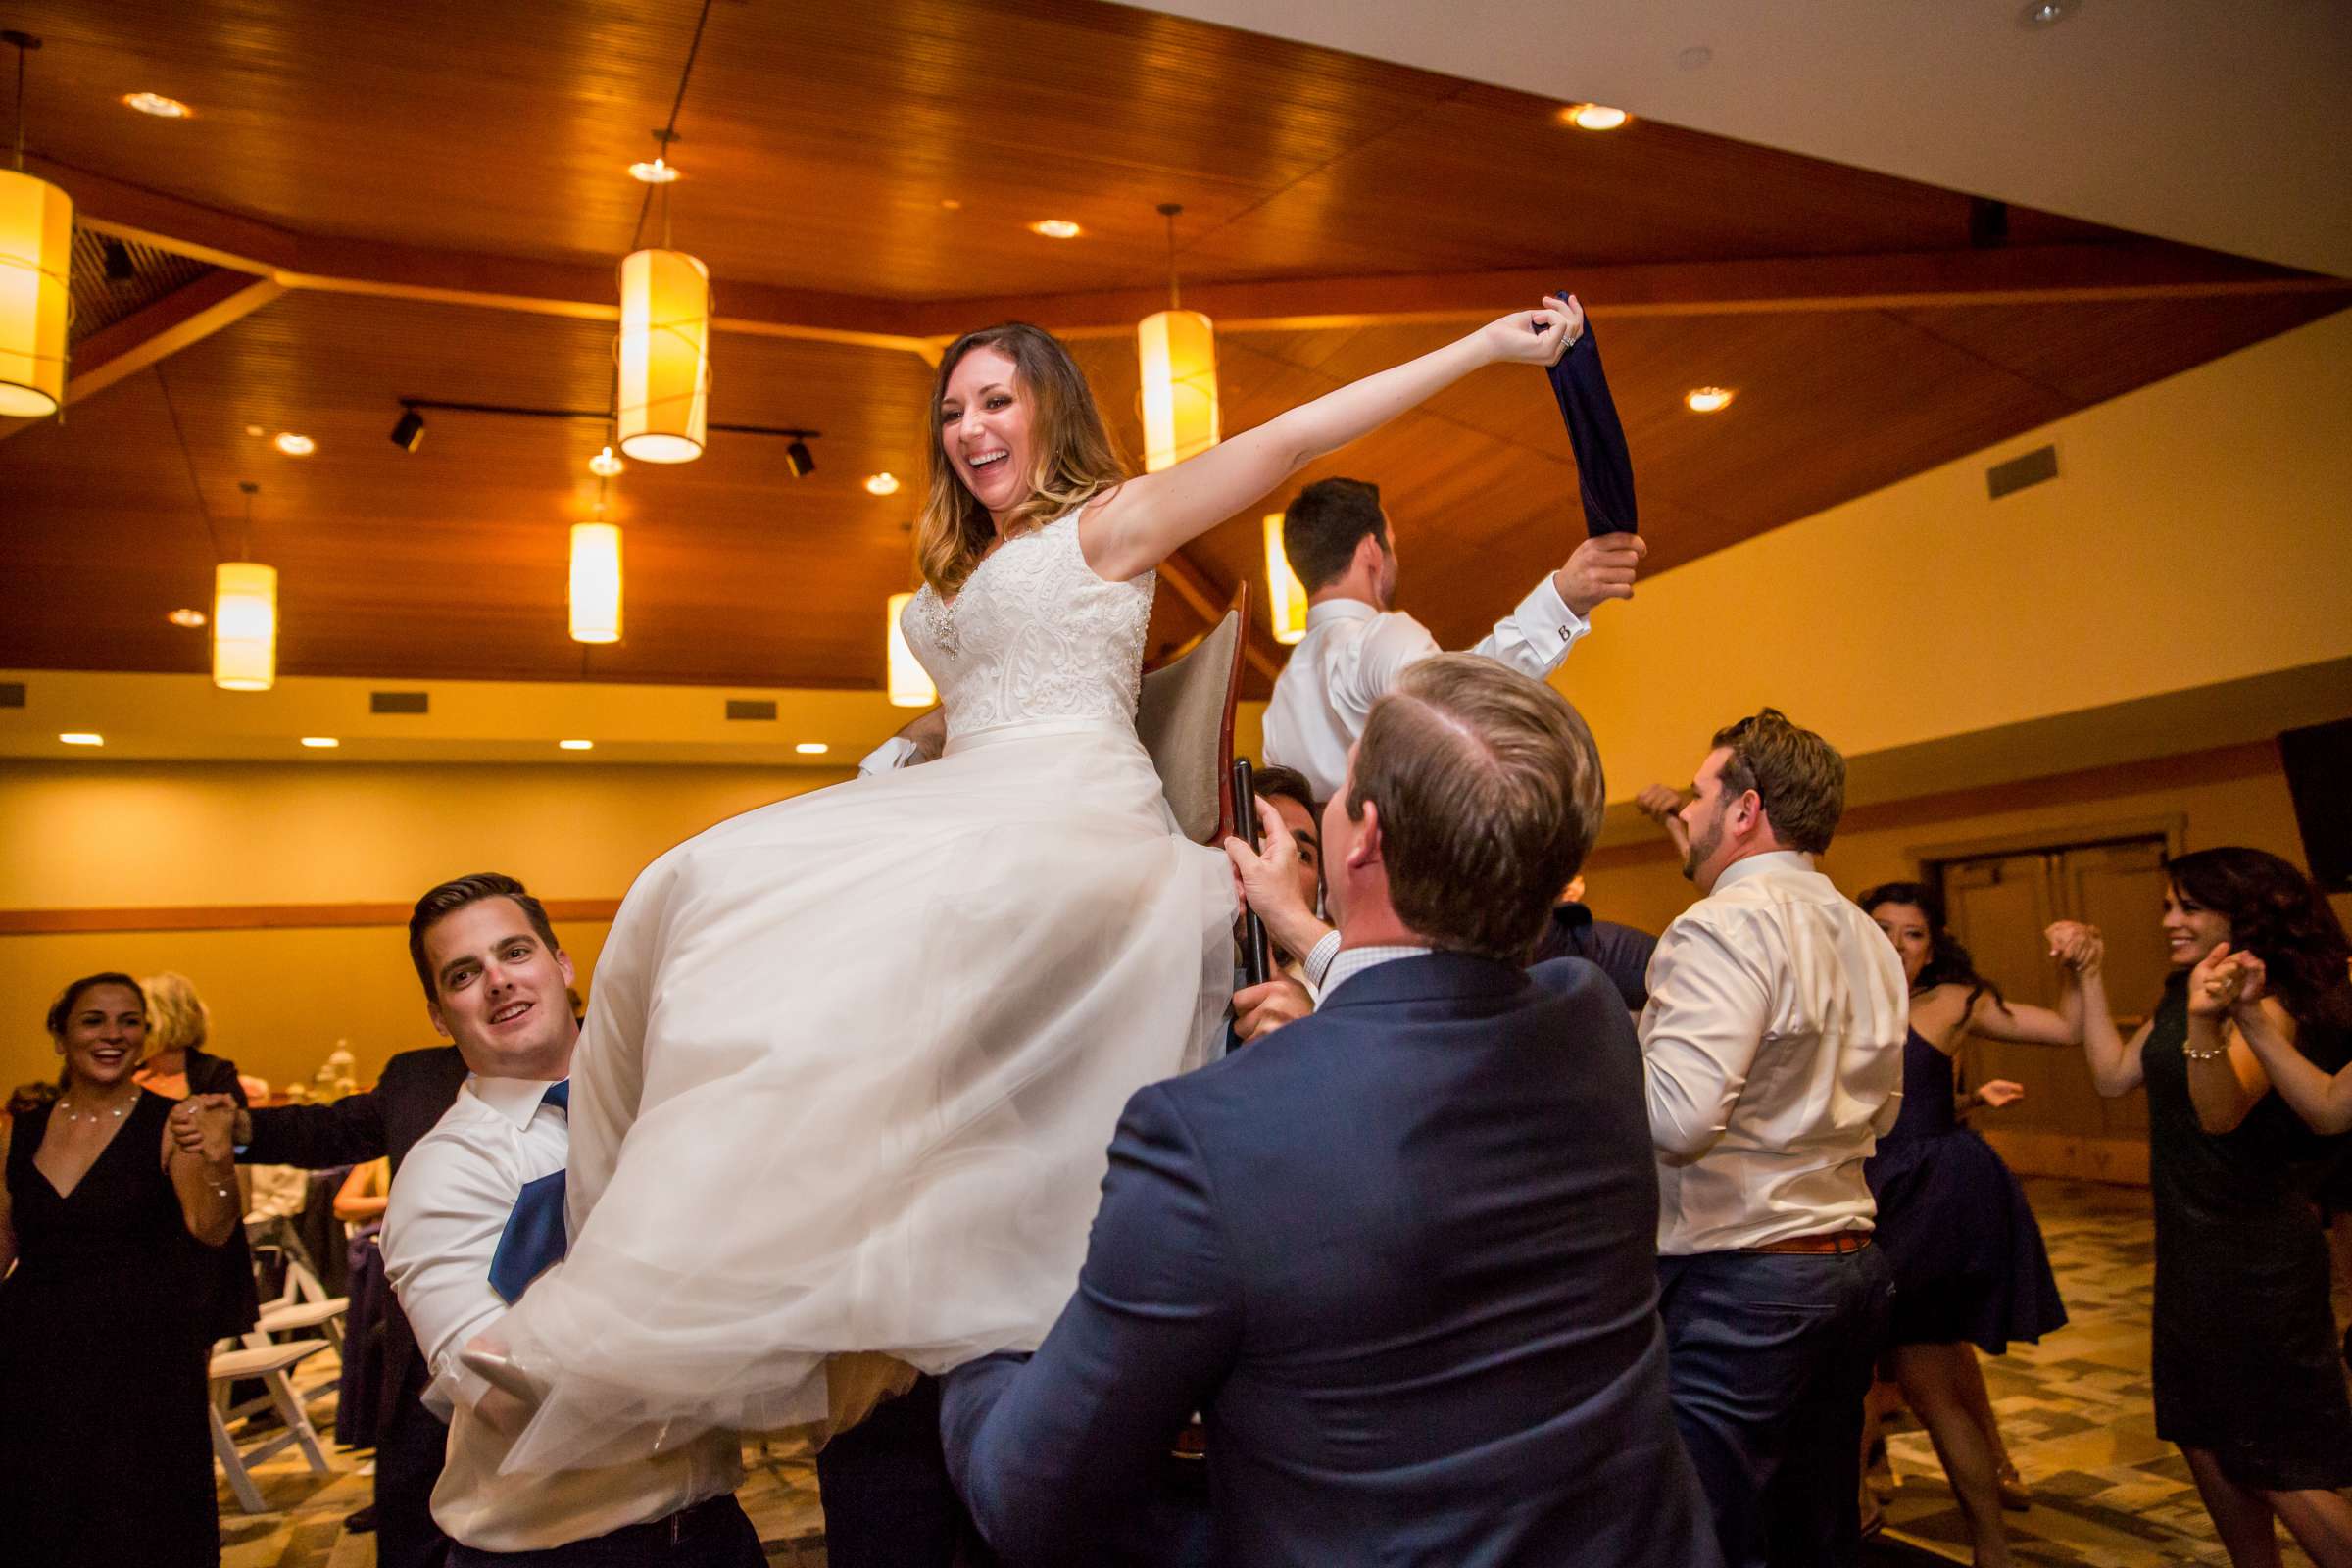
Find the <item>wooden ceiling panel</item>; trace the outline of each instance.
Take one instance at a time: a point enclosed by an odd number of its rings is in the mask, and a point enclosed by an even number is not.
[[[1180,201],[1187,275],[1206,279],[1941,248],[1965,238],[1965,197],[1645,122],[1597,137],[1559,126],[1546,100],[1095,0],[890,0],[855,7],[724,1],[714,5],[680,122],[672,232],[727,279],[917,299],[1124,287],[1165,276],[1165,238],[1156,204]],[[525,7],[442,0],[390,8],[368,0],[20,0],[11,23],[43,35],[30,148],[63,164],[315,234],[607,265],[630,247],[647,189],[625,175],[665,118],[697,14],[696,0],[572,0]],[[2020,212],[2011,222],[2017,244],[2106,234],[2106,229]],[[118,99],[141,89],[185,100],[195,118],[171,122],[132,114]],[[1046,216],[1079,220],[1086,237],[1056,243],[1024,226]]]
[[[930,378],[922,333],[982,324],[1014,303],[1088,332],[1072,344],[1128,454],[1141,452],[1132,317],[1157,300],[1168,263],[1159,201],[1177,200],[1184,282],[1226,285],[1219,379],[1227,434],[1459,334],[1452,313],[1508,268],[1584,288],[1633,447],[1653,574],[2346,305],[2352,291],[2022,210],[2009,214],[2009,255],[1970,250],[1968,197],[1644,122],[1605,136],[1563,128],[1548,101],[1094,0],[882,0],[865,7],[716,0],[680,124],[671,230],[715,275],[714,418],[819,428],[814,475],[792,481],[778,441],[719,433],[700,463],[628,467],[607,509],[627,530],[626,642],[591,651],[564,635],[566,527],[595,514],[598,425],[434,412],[416,455],[385,439],[401,397],[599,410],[611,384],[610,269],[635,232],[647,191],[624,175],[667,112],[700,0],[547,0],[532,7],[358,0],[20,0],[8,22],[47,37],[33,64],[29,145],[59,180],[86,182],[82,225],[218,266],[85,341],[67,421],[0,429],[0,666],[202,670],[207,639],[164,622],[170,609],[208,603],[212,563],[248,550],[239,480],[258,480],[250,553],[279,566],[287,673],[867,686],[882,680],[882,599],[911,581],[907,542]],[[1405,560],[1403,601],[1451,644],[1469,643],[1582,536],[1573,465],[1543,376],[1504,367],[1475,374],[1205,535],[1186,553],[1197,600],[1263,579],[1258,519],[1313,478],[1346,472],[1381,483]],[[1154,612],[1152,648],[1178,646],[1201,619],[1173,589]],[[158,122],[119,104],[134,89],[183,98],[195,118]],[[1682,394],[1710,382],[1740,393],[1726,414],[1691,415]],[[1086,226],[1068,243],[1026,230],[1048,215]],[[319,443],[299,461],[270,447],[280,429]],[[881,468],[908,481],[886,501],[859,486]]]
[[[587,668],[606,677],[837,686],[880,681],[882,598],[910,582],[907,536],[913,486],[881,500],[861,488],[870,471],[914,472],[929,375],[913,357],[779,339],[730,338],[719,377],[730,423],[806,423],[821,430],[812,476],[791,480],[778,440],[717,433],[702,461],[674,467],[633,463],[613,485],[608,514],[626,528],[628,641],[587,654],[565,636],[567,525],[594,515],[596,488],[584,466],[605,436],[599,423],[430,412],[423,445],[412,456],[387,440],[399,396],[597,409],[609,380],[611,328],[596,323],[443,306],[298,293],[75,409],[67,424],[34,427],[0,446],[11,560],[31,569],[9,574],[0,664],[54,662],[62,642],[84,668],[203,667],[202,640],[163,624],[171,608],[208,603],[211,561],[247,551],[241,479],[259,482],[249,550],[281,569],[281,666],[289,673],[564,678]],[[91,559],[151,564],[119,593],[90,571]],[[313,436],[316,454],[290,459],[270,444],[279,429]]]

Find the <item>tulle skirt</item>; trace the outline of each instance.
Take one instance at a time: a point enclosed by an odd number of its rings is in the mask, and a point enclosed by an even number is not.
[[[1225,858],[1177,834],[1152,766],[1130,730],[1071,719],[1012,725],[956,740],[941,760],[782,802],[724,823],[669,853],[633,887],[601,964],[573,1080],[572,1162],[610,1165],[562,1265],[540,1278],[493,1331],[540,1406],[507,1459],[508,1471],[609,1463],[718,1425],[753,1431],[823,1418],[829,1354],[883,1350],[928,1372],[1039,1343],[1074,1288],[1119,1111],[1134,1090],[1200,1064],[1220,1038],[1232,985],[1234,896]]]

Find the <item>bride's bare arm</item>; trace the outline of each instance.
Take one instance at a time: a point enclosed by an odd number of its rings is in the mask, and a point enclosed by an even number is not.
[[[1175,551],[1274,489],[1312,461],[1359,438],[1488,364],[1512,363],[1546,366],[1556,363],[1582,329],[1582,311],[1562,300],[1547,296],[1543,309],[1506,316],[1436,351],[1350,383],[1229,439],[1170,468],[1129,480],[1088,512],[1080,524],[1080,538],[1089,565],[1105,580],[1125,580],[1156,566]]]

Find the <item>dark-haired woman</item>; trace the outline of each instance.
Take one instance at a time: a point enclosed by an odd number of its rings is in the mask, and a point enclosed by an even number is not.
[[[2086,1054],[2101,1094],[2120,1095],[2144,1081],[2148,1094],[2156,1250],[2152,1361],[2158,1435],[2181,1447],[2222,1542],[2237,1568],[2276,1568],[2278,1521],[2322,1568],[2352,1566],[2352,1506],[2337,1489],[2352,1485],[2352,1420],[2329,1299],[2330,1265],[2314,1196],[2339,1147],[2308,1126],[2274,1088],[2263,1051],[2284,1065],[2283,1047],[2324,1077],[2341,1072],[2352,1055],[2352,997],[2346,996],[2346,937],[2326,901],[2295,866],[2263,851],[2223,847],[2173,860],[2162,921],[2174,969],[2157,1011],[2127,1043],[2114,1030],[2097,975],[2097,933],[2082,926],[2053,928],[2053,948],[2082,955]]]
[[[0,1195],[0,1519],[9,1562],[163,1568],[218,1563],[219,1537],[208,1404],[206,1285],[238,1219],[228,1110],[200,1113],[201,1152],[180,1149],[167,1128],[172,1102],[145,1091],[132,1079],[146,1041],[146,1000],[129,976],[106,972],[74,982],[49,1010],[48,1029],[66,1064],[58,1100],[18,1120]],[[138,1496],[124,1494],[122,1479],[138,1477]]]
[[[2018,1182],[1991,1147],[1960,1121],[1953,1057],[1966,1037],[2071,1046],[2082,1039],[2082,995],[2070,968],[2058,1011],[2007,1002],[1947,931],[1941,898],[1923,884],[1897,882],[1870,889],[1858,901],[1896,948],[1912,991],[1900,1113],[1865,1169],[1879,1205],[1876,1240],[1888,1250],[1897,1286],[1889,1336],[1891,1372],[1928,1431],[1972,1533],[1977,1563],[2002,1568],[2012,1560],[2000,1507],[2004,1451],[1975,1351],[2001,1354],[2012,1341],[2034,1342],[2067,1322],[2038,1227]],[[2013,1103],[2017,1085],[1986,1085],[1971,1096],[1970,1105]]]

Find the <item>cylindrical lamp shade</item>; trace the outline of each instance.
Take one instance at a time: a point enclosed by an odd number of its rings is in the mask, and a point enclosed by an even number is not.
[[[621,639],[621,536],[619,526],[603,522],[584,522],[571,527],[569,570],[569,635],[573,640],[588,644],[613,644]]]
[[[277,572],[272,566],[249,562],[230,562],[217,565],[213,625],[214,680],[217,687],[232,691],[267,691],[273,686],[277,620]]]
[[[40,417],[55,412],[62,403],[66,377],[69,324],[69,268],[73,216],[72,200],[59,187],[19,172],[0,171],[0,416]]]
[[[709,347],[710,301],[709,270],[699,259],[681,252],[653,249],[634,252],[622,261],[620,272],[621,314],[617,350],[617,436],[622,453],[641,462],[668,464],[688,462],[700,456],[705,444],[710,382]]]
[[[1169,310],[1145,318],[1138,327],[1147,472],[1157,472],[1213,446],[1220,439],[1214,335],[1211,319],[1199,312]]]
[[[1288,563],[1283,538],[1284,514],[1268,514],[1262,520],[1269,590],[1269,612],[1273,636],[1278,643],[1290,645],[1298,643],[1306,633],[1307,594]]]
[[[887,677],[889,702],[894,706],[911,708],[928,708],[937,701],[937,690],[930,677],[914,655],[903,629],[903,616],[907,605],[915,596],[911,593],[899,593],[890,596],[887,602]]]

